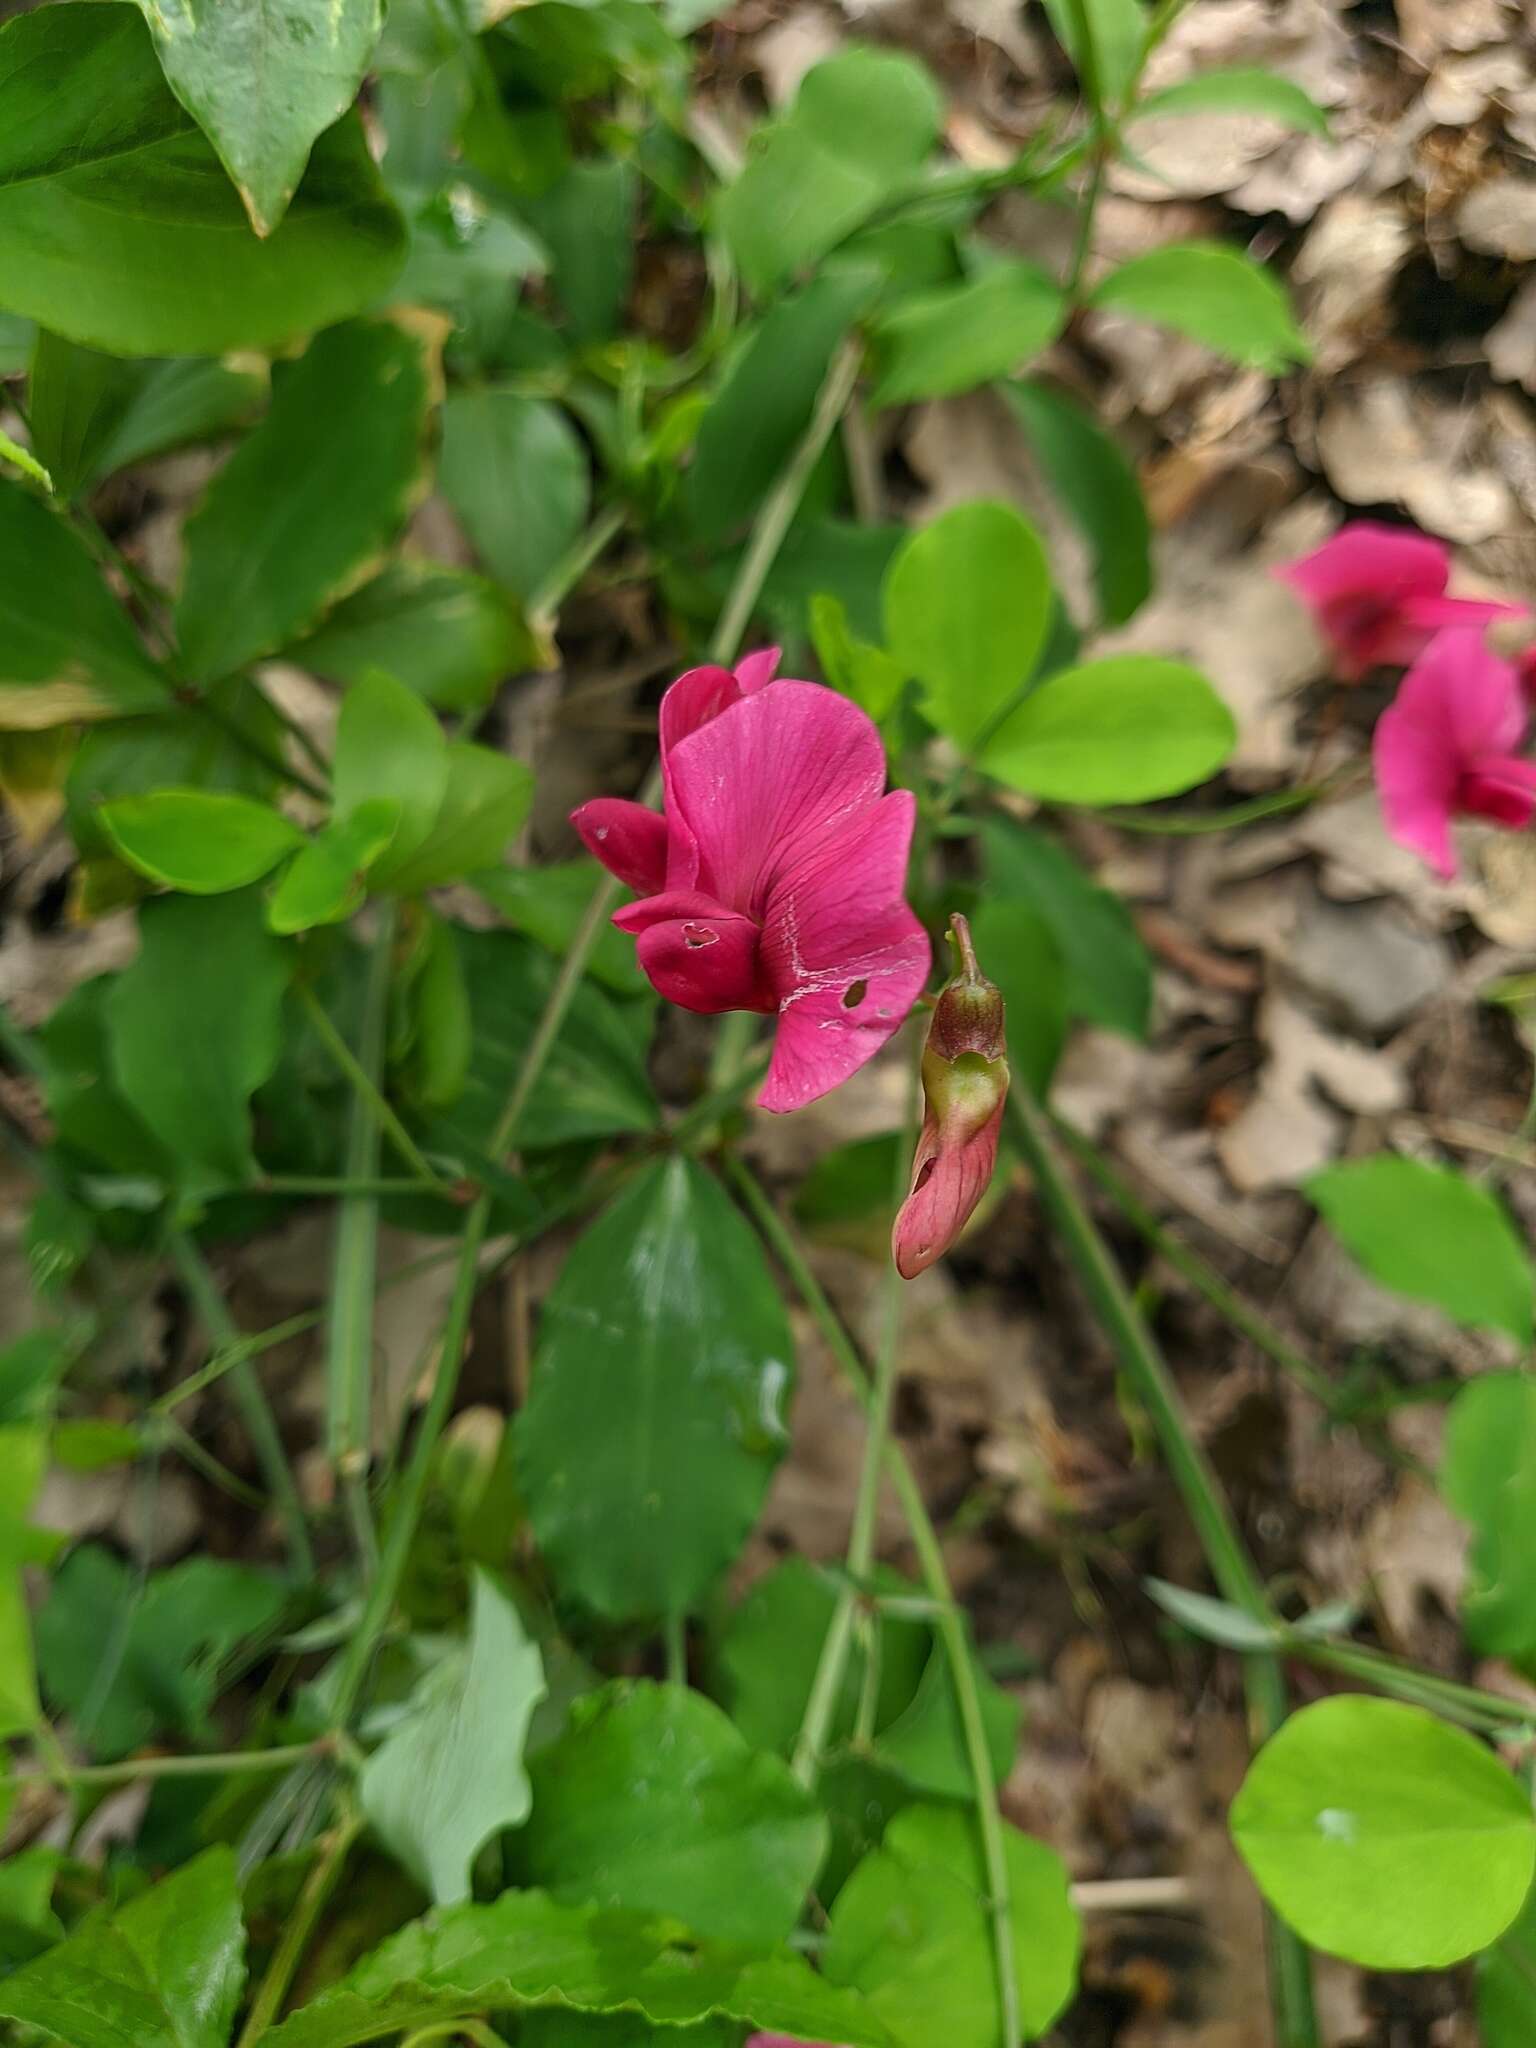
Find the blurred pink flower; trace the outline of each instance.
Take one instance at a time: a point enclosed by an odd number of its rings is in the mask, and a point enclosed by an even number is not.
[[[1350,522],[1314,552],[1275,571],[1301,595],[1335,652],[1340,676],[1355,681],[1375,667],[1406,665],[1417,657],[1434,633],[1443,627],[1483,625],[1498,618],[1523,616],[1526,608],[1518,604],[1447,597],[1445,592],[1450,572],[1449,551],[1442,542],[1420,533],[1367,521]]]
[[[863,710],[826,687],[775,676],[777,649],[747,656],[734,671],[705,666],[682,675],[666,693],[659,712],[664,812],[618,799],[596,799],[571,815],[589,851],[643,898],[615,913],[614,924],[637,935],[638,962],[660,994],[683,1008],[706,1014],[742,1009],[779,1016],[773,1055],[759,1101],[774,1112],[798,1108],[836,1086],[871,1058],[898,1028],[922,990],[931,964],[928,938],[903,896],[914,812],[911,792],[884,793],[887,763],[879,734]]]
[[[1449,827],[1455,815],[1475,816],[1512,829],[1527,826],[1536,810],[1536,763],[1519,755],[1529,715],[1517,669],[1485,648],[1478,629],[1462,627],[1440,632],[1405,675],[1394,701],[1377,722],[1373,743],[1374,769],[1386,824],[1394,839],[1419,853],[1440,876],[1450,879],[1458,867]]]
[[[921,1067],[926,1111],[914,1159],[909,1195],[898,1213],[892,1236],[893,1257],[901,1277],[912,1280],[951,1248],[988,1188],[994,1170],[1010,1077],[1006,1057],[1004,1000],[1000,992],[980,971],[966,919],[956,914],[950,927],[960,959],[960,970],[938,996]]]

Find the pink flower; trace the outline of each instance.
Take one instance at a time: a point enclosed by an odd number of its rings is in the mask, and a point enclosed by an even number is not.
[[[760,1103],[774,1112],[795,1109],[829,1091],[870,1059],[899,1027],[926,983],[930,960],[928,937],[902,897],[915,810],[910,791],[885,793],[886,757],[874,723],[852,702],[813,682],[773,678],[779,654],[773,649],[746,657],[734,672],[707,666],[683,674],[666,693],[659,713],[664,812],[616,799],[594,799],[571,815],[588,850],[643,898],[615,913],[614,924],[636,934],[639,963],[659,993],[680,1006],[704,1014],[746,1009],[779,1016],[779,1027]]]
[[[1446,545],[1420,533],[1367,521],[1351,522],[1311,554],[1276,571],[1309,604],[1320,630],[1335,650],[1340,676],[1355,681],[1378,665],[1405,665],[1415,659],[1438,629],[1456,625],[1483,625],[1498,618],[1524,616],[1525,606],[1445,596],[1451,566]]]
[[[1000,991],[980,972],[966,919],[956,915],[950,927],[961,962],[960,971],[938,996],[922,1065],[925,1116],[914,1159],[910,1192],[893,1225],[892,1252],[900,1276],[911,1280],[942,1256],[955,1242],[992,1180],[1010,1077],[1006,1057],[1004,1003]]]
[[[1392,706],[1378,719],[1373,742],[1373,763],[1386,825],[1396,841],[1416,851],[1445,879],[1458,868],[1449,828],[1454,815],[1471,815],[1514,829],[1527,825],[1536,811],[1536,764],[1519,755],[1529,713],[1515,667],[1489,652],[1476,628],[1456,628],[1438,634],[1404,677]]]

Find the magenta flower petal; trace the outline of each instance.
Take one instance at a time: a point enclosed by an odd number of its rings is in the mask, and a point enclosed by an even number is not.
[[[759,930],[754,921],[737,913],[715,910],[711,913],[651,923],[637,938],[637,959],[658,993],[681,1008],[704,1014],[717,1014],[734,1010],[762,1010],[772,1006],[763,1000],[758,961]]]
[[[885,782],[886,762],[878,732],[866,714],[849,700],[817,684],[781,679],[761,688],[672,749],[668,810],[691,835],[699,851],[698,885],[723,901],[760,915],[775,879],[793,860],[807,856],[824,836],[878,801]]]
[[[668,688],[663,697],[659,717],[659,741],[664,771],[673,748],[741,699],[742,691],[735,673],[712,664],[687,671]]]
[[[1403,617],[1411,626],[1432,631],[1455,626],[1483,626],[1504,619],[1522,618],[1528,615],[1528,607],[1520,603],[1433,595],[1411,595],[1403,600],[1401,608]]]
[[[1369,521],[1349,522],[1319,548],[1276,572],[1315,608],[1365,593],[1396,597],[1410,594],[1431,595],[1443,592],[1450,577],[1449,552],[1444,543],[1418,532]]]
[[[1467,813],[1509,829],[1524,829],[1536,814],[1536,762],[1518,758],[1493,758],[1472,762],[1464,774],[1459,792],[1459,807]]]
[[[775,678],[782,651],[777,646],[757,651],[742,658],[737,664],[735,676],[743,695],[751,695]]]
[[[642,805],[621,799],[597,798],[574,810],[570,820],[590,853],[626,885],[647,895],[665,887],[668,856],[668,836],[664,817]]]
[[[951,1249],[990,1184],[995,1165],[1006,1099],[1002,1099],[980,1130],[947,1136],[931,1106],[926,1113],[915,1158],[910,1192],[895,1221],[892,1243],[893,1254],[900,1276],[911,1280]]]

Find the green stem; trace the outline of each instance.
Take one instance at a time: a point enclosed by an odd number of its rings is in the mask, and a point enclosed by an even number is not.
[[[528,618],[535,626],[551,624],[563,600],[623,528],[626,516],[624,508],[614,505],[600,513],[559,561],[528,601]]]
[[[342,1874],[346,1858],[361,1829],[361,1817],[349,1809],[339,1815],[287,1921],[249,2011],[235,2048],[251,2048],[277,2020],[284,2000],[317,1923]]]
[[[974,1664],[937,1533],[912,1469],[899,1443],[892,1439],[886,1445],[887,1468],[906,1520],[948,1662],[960,1716],[988,1887],[996,1982],[1004,2043],[1011,2048],[1021,2036],[1011,1889],[1004,1832]],[[725,1170],[764,1239],[813,1318],[847,1382],[868,1413],[876,1399],[869,1374],[857,1348],[811,1268],[798,1241],[744,1160],[733,1152],[726,1155]]]
[[[681,1612],[666,1616],[663,1629],[666,1680],[670,1684],[684,1687],[687,1683],[687,1661],[686,1618]]]
[[[0,1783],[16,1784],[66,1782],[73,1784],[108,1787],[135,1782],[145,1778],[183,1778],[235,1774],[258,1774],[276,1772],[332,1754],[332,1744],[324,1740],[314,1743],[257,1750],[192,1755],[131,1758],[119,1762],[75,1767],[61,1762],[46,1769],[13,1771],[0,1778]]]
[[[307,1196],[328,1198],[364,1195],[373,1197],[390,1196],[426,1195],[453,1200],[453,1191],[440,1178],[368,1177],[276,1174],[263,1175],[255,1182],[225,1191],[231,1194],[261,1195],[265,1194]]]
[[[1213,1468],[1189,1427],[1173,1378],[1090,1216],[1058,1161],[1046,1116],[1027,1084],[1016,1076],[1009,1096],[1009,1117],[1044,1204],[1133,1391],[1150,1418],[1218,1586],[1231,1603],[1269,1627],[1277,1621],[1266,1591],[1244,1544]],[[1268,1925],[1271,1986],[1280,2048],[1319,2048],[1308,1961],[1295,1935],[1271,1914]],[[1276,1656],[1256,1653],[1242,1660],[1254,1736],[1261,1742],[1275,1732],[1287,1712],[1283,1676]]]
[[[433,1169],[382,1092],[379,1083],[357,1059],[309,984],[300,981],[297,989],[310,1022],[334,1062],[360,1096],[366,1096],[383,1132],[417,1178],[428,1183],[438,1192],[449,1196],[452,1190]]]
[[[304,1582],[313,1576],[314,1562],[303,1505],[273,1414],[248,1355],[237,1356],[229,1368],[230,1384],[269,1491],[285,1528],[292,1577]],[[173,1230],[167,1243],[170,1257],[211,1341],[221,1353],[237,1352],[242,1338],[200,1249],[185,1231]]]
[[[230,1349],[217,1349],[206,1364],[160,1396],[151,1405],[150,1414],[167,1414],[174,1408],[212,1384],[239,1365],[296,1336],[304,1334],[316,1327],[323,1318],[320,1310],[304,1312],[263,1331],[244,1336]]]

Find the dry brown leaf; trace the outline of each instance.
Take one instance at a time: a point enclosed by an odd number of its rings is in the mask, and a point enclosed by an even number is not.
[[[1398,376],[1378,375],[1335,385],[1324,399],[1317,431],[1317,451],[1331,485],[1346,502],[1361,506],[1400,503],[1426,531],[1451,541],[1478,542],[1507,531],[1517,521],[1513,493],[1484,449],[1478,414],[1471,406],[1450,403]]]

